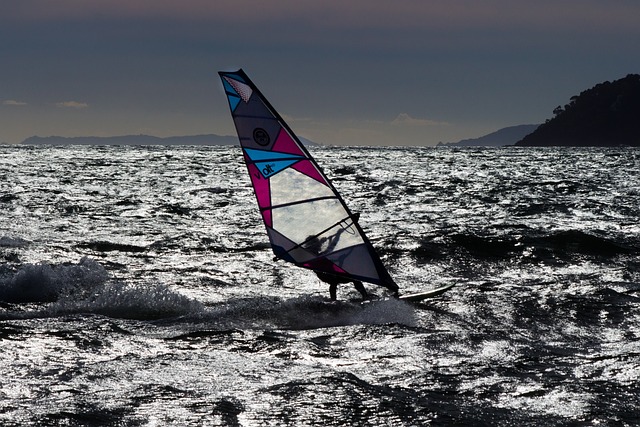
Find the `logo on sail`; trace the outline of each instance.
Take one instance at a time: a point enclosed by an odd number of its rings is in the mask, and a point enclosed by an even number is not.
[[[266,164],[262,169],[262,173],[264,177],[267,177],[274,174],[276,165],[273,163],[269,164]]]
[[[269,145],[270,141],[270,138],[267,132],[262,128],[255,128],[253,132],[253,138],[256,143],[261,146],[265,146]]]
[[[246,148],[244,150],[246,155],[255,166],[264,178],[268,178],[306,158],[304,156],[286,153]]]

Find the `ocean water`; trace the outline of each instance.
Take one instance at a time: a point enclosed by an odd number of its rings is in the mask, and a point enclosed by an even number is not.
[[[360,221],[404,293],[457,283],[448,293],[418,305],[387,299],[360,305],[356,290],[346,285],[338,289],[339,303],[328,302],[328,288],[310,272],[273,261],[238,147],[0,146],[0,425],[123,426],[188,425],[272,426],[327,425],[407,426],[428,425],[637,425],[640,417],[640,151],[636,149],[553,149],[311,148]],[[384,298],[385,290],[368,284],[368,290]]]

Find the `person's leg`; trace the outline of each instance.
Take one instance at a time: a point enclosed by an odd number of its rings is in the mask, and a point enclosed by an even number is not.
[[[332,301],[335,301],[337,298],[337,283],[331,283],[329,289],[330,293],[330,297]]]
[[[362,282],[358,281],[353,281],[355,288],[359,291],[362,296],[363,300],[365,300],[369,299],[369,296]]]

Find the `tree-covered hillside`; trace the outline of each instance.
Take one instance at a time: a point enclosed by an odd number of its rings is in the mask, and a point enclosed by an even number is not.
[[[640,146],[640,74],[629,74],[624,78],[611,82],[603,82],[571,98],[568,105],[556,107],[553,112],[554,116],[521,140],[515,145],[524,146],[617,146],[621,145]]]

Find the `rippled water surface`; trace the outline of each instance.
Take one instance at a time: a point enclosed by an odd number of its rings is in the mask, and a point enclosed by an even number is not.
[[[310,148],[359,219],[404,293],[423,290],[455,282],[457,286],[440,297],[415,306],[391,299],[360,305],[357,292],[346,285],[339,289],[340,303],[328,302],[328,289],[310,272],[273,261],[238,147],[0,147],[0,425],[506,425],[637,425],[640,395],[640,151],[633,149],[438,149]],[[383,298],[386,290],[369,284],[368,289]]]

